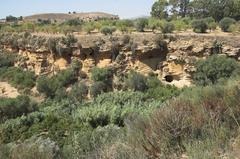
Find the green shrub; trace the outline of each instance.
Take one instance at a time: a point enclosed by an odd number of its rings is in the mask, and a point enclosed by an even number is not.
[[[119,54],[120,50],[120,44],[117,42],[112,42],[111,49],[112,62],[113,60],[114,62]]]
[[[209,27],[210,31],[213,31],[217,29],[217,23],[216,22],[212,22],[208,24],[208,29]]]
[[[109,86],[105,85],[107,84],[101,81],[96,81],[98,82],[95,82],[91,85],[90,89],[90,93],[92,97],[96,97],[102,93],[107,91],[107,87]]]
[[[135,23],[135,27],[137,31],[142,32],[144,32],[145,27],[148,25],[148,19],[144,18],[139,18],[141,19],[137,19]]]
[[[212,32],[212,30],[216,30],[217,26],[217,24],[214,18],[210,17],[205,18],[203,19],[206,23],[208,26],[208,30],[209,28]]]
[[[184,29],[184,31],[188,29],[190,26],[189,27],[190,21],[187,19],[180,19],[171,21],[174,25],[176,30],[179,31],[183,31]]]
[[[131,39],[132,38],[128,35],[124,35],[122,39],[123,44],[125,45],[129,44],[129,43]]]
[[[3,67],[9,67],[14,66],[14,63],[17,55],[15,54],[1,53],[0,51],[0,68]]]
[[[94,31],[95,27],[92,23],[88,23],[83,26],[83,30],[89,34],[93,31]]]
[[[236,22],[234,19],[227,17],[223,18],[219,23],[220,27],[221,27],[222,31],[227,32],[231,31],[229,30],[230,26]]]
[[[124,126],[124,119],[129,115],[133,113],[136,113],[146,115],[150,113],[154,108],[156,108],[159,103],[159,102],[154,101],[143,93],[142,92],[124,91],[116,91],[118,92],[102,93],[103,94],[97,96],[88,106],[78,109],[76,113],[76,117],[81,121],[88,123],[91,126],[95,128],[99,126],[105,126],[111,124],[113,124],[119,126]]]
[[[203,20],[194,20],[192,23],[193,31],[197,33],[206,33],[206,30],[207,32],[208,27],[207,23]]]
[[[56,91],[58,87],[55,81],[54,80],[47,77],[41,76],[43,77],[38,78],[37,81],[37,90],[41,93],[45,94],[48,97],[52,97],[50,98],[54,97]]]
[[[110,78],[111,81],[113,74],[113,73],[111,69],[109,68],[102,68],[94,67],[91,71],[91,79],[95,82],[99,82],[99,81],[101,82],[108,83]]]
[[[239,22],[235,24],[232,24],[229,28],[229,32],[240,32],[240,23]]]
[[[161,23],[158,19],[152,18],[150,18],[148,22],[148,26],[154,33],[155,30],[160,28],[161,27]]]
[[[64,70],[60,72],[56,75],[50,78],[48,77],[43,76],[39,78],[38,77],[37,84],[37,90],[41,93],[45,94],[48,97],[52,98],[57,94],[55,94],[58,89],[62,89],[70,84],[72,84],[77,81],[77,78],[75,73],[73,69],[69,68],[71,69]]]
[[[19,96],[16,98],[12,98],[14,99],[8,98],[0,98],[0,122],[5,121],[7,119],[11,118],[15,118],[22,115],[32,112],[37,109],[35,105],[31,103],[30,98],[27,96]]]
[[[32,88],[35,84],[36,78],[33,72],[25,71],[21,70],[23,69],[12,67],[5,69],[4,68],[0,69],[1,74],[0,75],[0,79],[9,81],[12,84],[17,87],[21,89],[26,88]]]
[[[50,52],[55,54],[56,53],[57,53],[56,47],[57,45],[58,39],[54,38],[49,38],[47,42],[48,44],[48,48],[50,51]]]
[[[202,19],[208,24],[215,22],[215,19],[212,17],[209,17]]]
[[[125,80],[125,84],[126,88],[136,91],[145,91],[147,88],[146,77],[142,75],[139,73],[132,71],[128,74],[128,75],[126,79]]]
[[[107,26],[103,26],[100,31],[102,34],[107,35],[112,35],[112,33],[116,31],[116,28],[114,27]]]
[[[172,33],[174,31],[175,27],[175,25],[173,23],[167,22],[165,23],[161,26],[161,29],[162,33]]]
[[[213,45],[211,51],[212,54],[221,54],[222,53],[223,45],[222,43],[216,40],[213,42]]]
[[[36,138],[38,137],[33,137],[29,139],[24,141],[23,143],[20,143],[14,146],[13,147],[10,155],[12,159],[13,158],[19,159],[22,158],[29,159],[33,158],[44,159],[54,159],[61,158],[59,146],[55,142],[50,140],[49,138],[45,139],[42,137]]]
[[[168,47],[167,43],[163,38],[162,36],[158,35],[156,37],[155,36],[153,40],[155,44],[162,52],[167,52],[168,51]]]
[[[196,65],[196,72],[193,77],[194,80],[196,84],[205,86],[206,85],[215,84],[220,81],[218,80],[226,79],[232,76],[235,70],[239,69],[239,65],[236,60],[220,56],[215,55],[213,56],[212,56],[206,60],[202,61],[199,61]]]
[[[78,19],[71,19],[65,22],[65,23],[70,26],[77,26],[82,24],[82,21]]]
[[[88,93],[88,87],[83,83],[78,83],[80,84],[76,83],[78,84],[73,85],[72,89],[70,93],[70,95],[71,99],[77,102],[82,102],[84,98],[85,99],[87,97]]]
[[[118,20],[116,24],[117,27],[121,32],[125,33],[129,31],[131,27],[132,28],[134,26],[133,21],[129,20]]]
[[[164,158],[174,158],[174,156],[182,155],[182,153],[192,156],[195,158],[201,157],[196,155],[200,152],[206,152],[206,148],[212,148],[211,151],[207,151],[207,153],[212,152],[218,156],[217,151],[226,149],[228,147],[229,139],[235,136],[233,131],[237,132],[240,112],[239,105],[239,91],[238,82],[230,81],[228,84],[216,86],[196,88],[191,88],[187,90],[180,96],[166,103],[152,114],[150,118],[146,118],[137,116],[130,116],[125,122],[129,131],[127,132],[131,140],[129,140],[130,146],[140,150],[149,157],[159,158],[160,156]],[[209,156],[209,154],[203,155],[200,156]],[[191,153],[196,150],[195,154]],[[211,145],[207,145],[210,141]],[[185,150],[187,145],[187,151]]]
[[[62,37],[60,42],[64,45],[66,45],[66,47],[70,47],[74,44],[78,42],[78,39],[72,34],[70,34],[66,35],[68,36]]]

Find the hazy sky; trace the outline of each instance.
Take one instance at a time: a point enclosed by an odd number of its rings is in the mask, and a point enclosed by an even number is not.
[[[83,12],[98,11],[106,12],[116,14],[123,18],[129,18],[150,15],[151,6],[155,0],[2,0],[0,7],[0,18],[4,18],[8,15],[19,16],[23,16],[40,13],[53,13],[51,12],[60,13],[66,13],[69,11]]]

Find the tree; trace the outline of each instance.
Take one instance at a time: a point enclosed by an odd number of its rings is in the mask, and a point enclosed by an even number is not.
[[[151,16],[157,18],[162,18],[160,19],[165,18],[169,17],[168,16],[167,9],[168,4],[167,0],[159,0],[157,1],[153,4],[151,12]]]
[[[169,6],[170,4],[172,7],[172,11],[173,15],[174,13],[181,16],[182,17],[186,17],[186,16],[188,12],[190,1],[191,0],[170,0],[169,2]]]
[[[14,22],[18,20],[18,18],[11,15],[10,15],[6,17],[6,21],[9,22]]]
[[[202,17],[202,18],[210,16],[214,18],[216,21],[220,21],[223,17],[227,17],[236,18],[238,21],[240,17],[240,10],[239,12],[240,6],[240,0],[195,0],[190,3],[192,7],[192,12],[193,16],[198,17]]]

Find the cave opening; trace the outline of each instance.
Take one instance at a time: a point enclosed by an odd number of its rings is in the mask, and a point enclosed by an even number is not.
[[[168,75],[164,77],[166,81],[167,82],[171,83],[174,79],[172,75]]]

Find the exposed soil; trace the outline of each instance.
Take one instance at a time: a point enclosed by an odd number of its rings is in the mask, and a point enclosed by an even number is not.
[[[19,95],[20,95],[17,89],[13,87],[9,84],[6,82],[0,82],[0,97],[2,97],[15,98]]]

